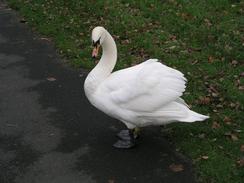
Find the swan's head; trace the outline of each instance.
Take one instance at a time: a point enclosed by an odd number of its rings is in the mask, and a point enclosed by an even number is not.
[[[93,58],[97,57],[99,50],[100,45],[102,45],[105,39],[106,35],[106,29],[100,26],[95,27],[92,31],[92,43],[94,48],[93,49],[92,56]]]

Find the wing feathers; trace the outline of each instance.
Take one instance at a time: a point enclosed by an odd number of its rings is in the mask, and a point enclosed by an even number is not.
[[[103,87],[106,87],[107,91],[112,102],[117,105],[128,110],[137,111],[152,111],[156,110],[166,104],[175,100],[181,96],[185,89],[185,85],[186,79],[182,73],[178,71],[160,63],[155,59],[151,59],[136,66],[113,73],[105,83]]]

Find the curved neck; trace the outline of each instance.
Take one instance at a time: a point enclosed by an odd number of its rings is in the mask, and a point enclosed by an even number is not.
[[[106,31],[106,35],[104,40],[101,46],[103,51],[102,56],[99,62],[94,69],[98,70],[104,74],[107,76],[110,74],[115,66],[117,59],[117,48],[114,40],[110,34]]]
[[[102,49],[103,51],[102,56],[99,62],[96,66],[89,74],[86,80],[89,90],[95,90],[97,86],[107,78],[111,73],[112,72],[117,60],[117,48],[114,40],[110,34],[106,31],[105,33],[106,35],[102,44],[101,43]]]

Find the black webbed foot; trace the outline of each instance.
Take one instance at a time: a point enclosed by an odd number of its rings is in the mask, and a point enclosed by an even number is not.
[[[113,143],[113,147],[121,149],[127,149],[131,148],[135,146],[135,142],[134,142],[130,140],[118,140],[114,145]]]
[[[135,144],[134,130],[122,130],[116,135],[122,140],[118,140],[113,146],[116,148],[124,149],[128,149],[134,147],[136,143]]]
[[[122,140],[129,140],[131,138],[129,134],[130,133],[129,130],[121,130],[117,135],[117,137],[121,139]]]
[[[117,138],[118,137],[122,140],[128,140],[132,137],[130,137],[130,133],[132,133],[134,137],[134,139],[138,139],[139,137],[139,130],[140,129],[136,128],[132,130],[125,129],[127,130],[122,130],[117,134]]]

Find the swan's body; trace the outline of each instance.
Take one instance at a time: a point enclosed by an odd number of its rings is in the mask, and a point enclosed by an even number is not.
[[[117,57],[117,51],[115,43],[111,35],[102,27],[97,27],[93,30],[92,37],[95,43],[98,39],[103,49],[103,53],[101,59],[97,65],[89,74],[86,79],[84,86],[86,96],[93,105],[105,113],[123,122],[129,129],[133,129],[136,127],[142,127],[150,125],[161,125],[173,122],[186,122],[203,121],[209,117],[197,113],[190,110],[184,100],[179,97],[184,93],[186,80],[181,72],[161,64],[157,59],[150,59],[138,65],[111,73],[116,63]]]

